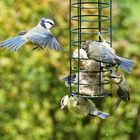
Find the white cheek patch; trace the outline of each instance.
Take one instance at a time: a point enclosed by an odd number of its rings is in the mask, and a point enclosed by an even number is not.
[[[44,24],[46,28],[50,29],[52,26],[50,23],[45,22]]]

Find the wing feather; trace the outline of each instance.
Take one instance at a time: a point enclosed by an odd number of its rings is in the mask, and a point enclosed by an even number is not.
[[[44,48],[47,47],[50,49],[57,50],[55,51],[60,51],[62,49],[59,43],[58,42],[50,32],[41,32],[43,33],[32,32],[32,34],[28,36],[29,40],[30,40],[35,43],[38,44]]]

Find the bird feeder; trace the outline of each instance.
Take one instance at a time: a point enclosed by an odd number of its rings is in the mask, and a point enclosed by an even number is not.
[[[87,41],[93,40],[98,42],[102,42],[102,36],[106,41],[106,42],[110,44],[110,47],[112,47],[112,0],[70,0],[70,13],[69,17],[70,33],[70,75],[74,73],[76,74],[76,79],[74,82],[70,80],[70,94],[75,93],[79,96],[91,98],[101,98],[106,97],[110,95],[110,89],[109,85],[110,82],[106,74],[111,65],[105,65],[101,62],[93,60],[90,60],[87,56],[87,55],[82,48]]]

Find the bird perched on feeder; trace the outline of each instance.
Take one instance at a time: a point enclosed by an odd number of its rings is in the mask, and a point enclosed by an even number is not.
[[[116,106],[115,104],[115,108],[116,110],[119,105],[121,101],[122,100],[127,103],[130,101],[130,89],[128,84],[124,76],[124,75],[121,74],[113,70],[113,72],[111,69],[111,75],[110,73],[109,77],[111,81],[111,92],[116,98],[117,96]]]
[[[20,33],[19,36],[9,39],[6,40],[0,43],[0,47],[4,48],[8,48],[12,50],[13,51],[17,51],[21,46],[29,41],[33,41],[31,42],[38,44],[40,48],[44,48],[49,47],[47,48],[52,49],[58,51],[62,50],[60,45],[51,33],[50,30],[50,28],[54,25],[54,21],[50,19],[46,18],[42,18],[37,25],[38,26],[36,26],[31,29],[27,31],[23,32]]]
[[[70,111],[74,113],[83,115],[87,116],[89,115],[93,116],[97,116],[103,119],[106,119],[109,115],[109,114],[98,110],[95,105],[90,99],[79,97],[75,94],[70,94],[72,95],[65,95],[61,100],[61,109],[63,109],[66,105]]]
[[[128,73],[131,73],[132,67],[134,63],[132,60],[130,60],[120,57],[116,55],[114,50],[110,47],[110,44],[109,44],[104,40],[100,34],[99,32],[99,36],[103,39],[103,42],[91,41],[87,41],[83,47],[82,47],[87,53],[88,58],[91,59],[102,62],[107,63],[114,65],[118,65],[124,70]]]

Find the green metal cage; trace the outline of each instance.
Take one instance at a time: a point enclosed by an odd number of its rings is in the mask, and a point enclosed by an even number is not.
[[[110,66],[104,70],[101,62],[97,62],[99,67],[99,69],[95,71],[88,71],[81,68],[81,62],[86,62],[84,63],[91,61],[80,57],[80,50],[83,44],[88,40],[94,40],[100,42],[102,41],[101,37],[97,34],[100,32],[101,34],[110,45],[111,48],[112,46],[112,0],[70,0],[70,6],[69,11],[70,15],[69,16],[70,36],[70,75],[74,73],[76,73],[77,78],[77,82],[74,82],[70,81],[70,93],[75,93],[79,96],[91,98],[100,98],[105,97],[110,95],[110,93],[109,80],[105,80],[106,77],[102,78],[104,77],[102,76]],[[81,75],[88,77],[88,75],[90,80],[91,78],[91,82],[87,82],[83,83],[82,84]],[[77,50],[78,56],[77,58],[72,57],[75,50]],[[88,90],[87,87],[89,87],[89,94],[86,93],[86,90],[81,92],[82,87]],[[98,82],[92,82],[92,74],[94,80],[94,74],[96,78]],[[96,90],[93,95],[92,92],[96,86],[97,90]]]

